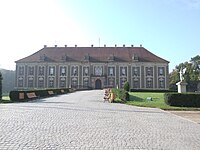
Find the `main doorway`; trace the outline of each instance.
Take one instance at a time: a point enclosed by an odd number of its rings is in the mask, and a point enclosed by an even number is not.
[[[95,82],[95,89],[101,89],[102,88],[102,84],[100,79],[97,79]]]

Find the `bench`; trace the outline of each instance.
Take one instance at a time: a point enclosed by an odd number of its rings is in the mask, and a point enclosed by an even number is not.
[[[25,94],[20,92],[19,95],[19,99],[21,100],[25,98],[24,95]]]
[[[49,96],[50,95],[54,95],[54,92],[52,91],[48,91]]]
[[[31,93],[26,93],[29,100],[30,99],[34,99],[39,97],[34,93],[36,92],[29,92]]]

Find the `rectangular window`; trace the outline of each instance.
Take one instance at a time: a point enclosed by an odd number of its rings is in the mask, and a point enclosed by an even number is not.
[[[66,77],[61,77],[60,80],[60,87],[66,87]]]
[[[159,78],[158,84],[159,82],[159,88],[165,88],[165,78]]]
[[[138,78],[134,78],[133,81],[133,88],[136,88],[134,89],[140,88],[140,79]]]
[[[108,67],[108,76],[115,76],[115,67]]]
[[[158,75],[160,76],[164,76],[164,67],[158,67]]]
[[[54,68],[52,67],[50,67],[50,75],[54,75]]]
[[[127,76],[127,67],[120,67],[120,76]]]
[[[77,77],[73,77],[72,79],[71,77],[71,87],[73,88],[77,88],[78,84],[78,78]]]
[[[40,88],[44,88],[44,78],[43,77],[39,77],[38,80],[38,87]]]
[[[25,67],[21,66],[19,68],[19,75],[24,75],[24,68]]]
[[[86,77],[84,78],[83,79],[83,87],[88,87],[89,85],[89,79],[90,78]]]
[[[40,76],[43,76],[44,74],[44,69],[45,71],[44,66],[39,66],[39,71],[38,71]]]
[[[18,80],[18,87],[23,87],[24,82],[24,78],[23,77],[19,77]]]
[[[60,67],[60,76],[66,76],[66,67]]]
[[[34,75],[34,67],[28,67],[28,75]]]
[[[110,77],[108,79],[108,86],[111,87],[115,87],[115,79],[116,78]]]
[[[54,88],[54,77],[50,77],[49,80],[49,84],[48,84],[50,88]]]
[[[83,76],[89,76],[89,67],[83,67]]]
[[[95,69],[95,75],[98,76],[102,76],[103,74],[103,67],[101,66],[95,66],[94,71]]]
[[[33,87],[33,80],[31,79],[29,80],[28,81],[28,87],[31,88]]]
[[[146,67],[146,76],[153,76],[153,67]]]
[[[153,88],[153,79],[151,78],[147,78],[146,81],[146,88]]]
[[[72,66],[71,69],[71,76],[78,76],[78,66]]]
[[[140,67],[133,67],[132,70],[132,75],[135,76],[140,76]]]

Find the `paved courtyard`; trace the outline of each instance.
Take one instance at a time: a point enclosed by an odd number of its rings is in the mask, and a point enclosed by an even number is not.
[[[200,150],[200,124],[188,120],[155,108],[144,108],[112,103],[104,102],[103,101],[104,90],[94,90],[90,91],[82,91],[45,99],[35,100],[31,102],[23,103],[0,104],[0,150],[40,149],[61,150],[73,149],[90,150],[141,150],[145,149],[164,150]]]

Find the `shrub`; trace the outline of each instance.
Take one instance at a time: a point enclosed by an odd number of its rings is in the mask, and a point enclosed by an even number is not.
[[[124,89],[125,91],[129,91],[130,88],[129,83],[127,80],[124,85]]]
[[[112,91],[113,92],[115,93],[116,97],[123,101],[128,101],[129,99],[129,95],[128,91],[126,91],[123,89],[119,89],[113,88]]]
[[[130,89],[130,92],[154,92],[161,93],[166,92],[164,93],[173,92],[178,92],[176,91],[171,90],[167,90],[159,89],[161,90],[157,89],[158,90],[152,89]]]
[[[164,95],[165,103],[171,106],[186,107],[200,107],[200,94],[184,93],[185,94],[181,93],[165,93]]]

